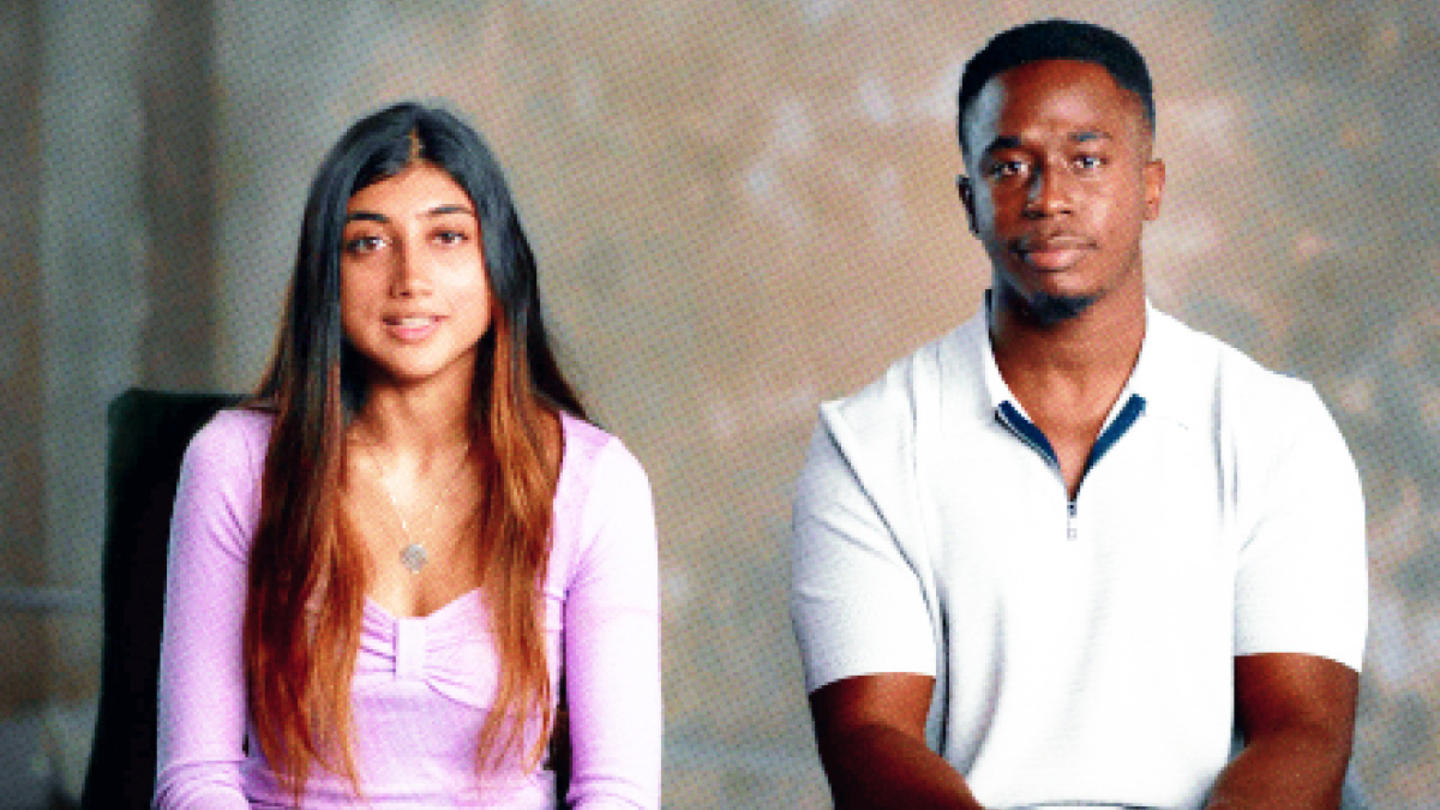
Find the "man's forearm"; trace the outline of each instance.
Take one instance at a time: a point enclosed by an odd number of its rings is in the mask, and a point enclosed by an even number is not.
[[[831,737],[821,748],[821,758],[832,789],[836,810],[861,810],[902,807],[918,810],[983,810],[958,773],[943,759],[915,738],[895,729],[881,725],[866,725]]]
[[[1246,739],[1246,746],[1221,774],[1212,792],[1208,810],[1239,810],[1243,808],[1302,808],[1306,810],[1338,807],[1345,771],[1350,756],[1359,674],[1344,664],[1318,656],[1288,653],[1242,655],[1235,658],[1236,720]]]
[[[1297,727],[1250,742],[1220,775],[1206,810],[1244,810],[1250,808],[1303,808],[1307,810],[1338,807],[1350,748],[1349,740],[1322,729]]]

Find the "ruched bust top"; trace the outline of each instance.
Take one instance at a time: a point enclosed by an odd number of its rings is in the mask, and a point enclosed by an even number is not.
[[[653,808],[659,806],[660,714],[657,555],[649,488],[641,467],[620,441],[577,418],[563,417],[565,447],[555,501],[552,551],[544,588],[544,629],[553,687],[565,671],[573,767],[566,805],[587,808]],[[241,642],[249,549],[259,517],[261,477],[272,417],[252,410],[223,411],[194,438],[184,460],[173,519],[160,685],[157,808],[276,808],[292,806],[258,747],[246,706]],[[475,588],[424,617],[396,617],[374,600],[366,599],[352,685],[353,746],[364,799],[355,796],[347,779],[314,768],[304,794],[304,808],[367,806],[374,808],[546,808],[556,806],[554,776],[543,767],[527,771],[518,760],[478,777],[475,765],[479,733],[496,691],[498,667],[481,591]]]

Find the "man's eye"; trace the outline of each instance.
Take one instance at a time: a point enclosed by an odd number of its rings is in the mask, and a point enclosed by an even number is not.
[[[1105,161],[1102,157],[1094,155],[1081,155],[1076,158],[1074,162],[1077,168],[1089,170],[1090,169],[1098,169],[1104,165]]]
[[[991,175],[998,177],[1011,177],[1018,176],[1024,173],[1025,169],[1025,165],[1020,161],[998,161],[991,166]]]

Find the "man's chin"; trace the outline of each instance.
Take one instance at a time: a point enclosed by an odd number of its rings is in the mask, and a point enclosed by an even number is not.
[[[1103,297],[1104,291],[1091,285],[1081,283],[1075,278],[1060,278],[1055,274],[1048,274],[1036,279],[1026,279],[1029,283],[1019,283],[1018,274],[996,273],[994,289],[999,298],[998,305],[1010,311],[1023,320],[1040,327],[1055,326],[1077,318]]]
[[[1053,326],[1076,318],[1088,309],[1098,299],[1097,295],[1064,295],[1039,292],[1031,295],[1022,304],[1024,317],[1037,325],[1044,327]]]

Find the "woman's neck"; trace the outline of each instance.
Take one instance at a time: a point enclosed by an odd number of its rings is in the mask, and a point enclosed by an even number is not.
[[[463,391],[454,386],[400,386],[377,384],[367,390],[364,404],[351,426],[350,436],[398,456],[418,460],[444,455],[458,446],[468,445],[473,438],[471,393],[468,387]]]

